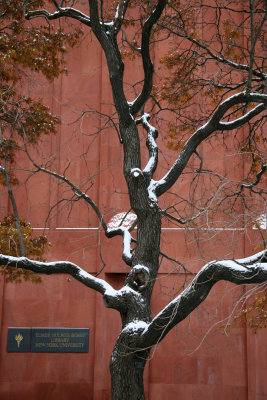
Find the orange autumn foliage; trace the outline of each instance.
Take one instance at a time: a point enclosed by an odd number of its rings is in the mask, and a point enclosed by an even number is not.
[[[20,226],[25,248],[26,256],[32,259],[35,259],[40,261],[44,261],[43,255],[51,246],[46,237],[43,235],[37,237],[33,237],[33,231],[30,223],[20,219]],[[0,250],[2,254],[7,254],[15,257],[20,256],[20,250],[18,232],[16,226],[14,216],[7,216],[0,223]],[[0,269],[0,274],[4,274],[6,281],[11,282],[20,283],[23,277],[24,281],[30,280],[35,283],[41,283],[41,278],[30,271],[22,270],[18,268],[14,269],[7,266]]]
[[[32,73],[41,74],[50,82],[61,73],[67,72],[64,58],[67,48],[74,47],[78,42],[82,33],[81,29],[72,28],[69,32],[64,32],[59,25],[45,23],[33,24],[25,20],[23,12],[23,2],[19,0],[3,0],[0,4],[0,165],[3,170],[0,174],[0,184],[5,186],[9,183],[11,187],[19,184],[19,179],[13,171],[13,167],[25,141],[29,144],[37,144],[39,139],[43,135],[55,134],[61,118],[52,114],[47,106],[41,100],[30,97],[23,92],[24,83],[29,78],[28,71]],[[20,257],[20,242],[14,215],[10,215],[0,221],[0,247],[2,253]],[[24,244],[26,256],[42,260],[43,254],[51,246],[45,236],[33,237],[33,232],[30,223],[19,218],[20,231]],[[0,270],[4,273],[7,281],[20,282],[22,277],[26,280],[30,279],[34,282],[40,282],[40,278],[32,273],[17,269],[13,270],[7,267]],[[33,5],[41,7],[48,5],[49,1],[36,0]]]

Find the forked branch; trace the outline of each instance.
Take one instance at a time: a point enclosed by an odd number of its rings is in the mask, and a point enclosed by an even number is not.
[[[117,236],[123,236],[123,250],[122,257],[126,264],[131,265],[131,261],[132,257],[131,252],[131,247],[132,237],[130,233],[130,229],[120,226],[112,229],[108,227],[101,212],[99,208],[93,200],[85,193],[68,179],[67,179],[65,175],[62,175],[43,167],[38,165],[32,158],[27,148],[26,141],[25,144],[25,150],[27,155],[37,170],[37,172],[40,171],[52,176],[68,185],[78,199],[82,199],[91,206],[97,216],[102,227],[105,233],[106,237],[111,238]]]
[[[131,106],[131,111],[133,116],[136,116],[137,114],[144,105],[148,99],[150,95],[152,88],[152,82],[154,69],[153,64],[150,57],[150,37],[152,29],[158,21],[166,5],[167,1],[165,0],[159,0],[155,8],[145,22],[142,30],[141,51],[143,64],[144,76],[144,82],[142,90],[138,97],[134,101]]]
[[[57,9],[54,13],[51,13],[44,9],[35,10],[29,11],[31,10],[27,10],[27,6],[28,2],[27,0],[24,3],[24,14],[26,19],[32,19],[38,17],[44,17],[48,19],[49,20],[53,20],[58,19],[63,17],[67,17],[75,19],[79,21],[88,26],[91,26],[91,22],[90,17],[78,10],[71,7],[61,7],[54,2],[53,2]]]
[[[231,282],[237,285],[252,284],[267,282],[267,250],[250,257],[237,260],[223,260],[210,262],[202,268],[187,288],[161,311],[152,321],[143,332],[141,342],[141,346],[146,348],[152,346],[161,341],[174,326],[183,320],[197,307],[205,300],[213,286],[218,282],[223,280]]]
[[[150,186],[150,190],[158,196],[159,196],[166,192],[175,183],[186,167],[191,156],[202,142],[209,137],[216,131],[221,131],[233,129],[241,126],[250,121],[254,117],[262,112],[267,106],[267,94],[251,93],[244,91],[230,97],[221,103],[208,122],[195,131],[195,132],[185,144],[181,152],[171,168],[161,180],[156,182],[153,181]],[[254,103],[260,103],[241,117],[229,122],[223,122],[221,121],[229,110],[234,106],[241,103],[245,104]]]

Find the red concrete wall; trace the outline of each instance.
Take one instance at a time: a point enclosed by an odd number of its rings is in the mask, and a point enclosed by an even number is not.
[[[118,312],[104,308],[101,296],[65,275],[44,277],[41,286],[28,282],[20,285],[6,284],[0,275],[0,400],[74,400],[106,400],[110,398],[109,359],[115,341],[120,331],[120,320]],[[234,303],[243,290],[222,282],[215,287],[202,307],[170,333],[165,340],[153,349],[145,370],[145,387],[148,400],[176,399],[189,400],[267,400],[267,386],[266,382],[267,358],[265,343],[266,332],[253,333],[244,326],[232,329],[229,336],[223,335],[219,322],[232,312]],[[105,123],[97,118],[94,113],[86,114],[77,124],[70,124],[80,116],[80,110],[98,109],[103,113],[114,112],[105,62],[98,46],[90,40],[69,53],[69,74],[58,79],[54,84],[49,86],[41,81],[33,83],[31,89],[35,94],[40,93],[51,106],[53,112],[62,115],[62,124],[56,136],[44,139],[42,154],[32,149],[33,156],[39,160],[43,157],[54,155],[50,166],[60,172],[65,168],[69,159],[71,163],[66,175],[84,188],[91,186],[90,195],[99,204],[107,221],[118,212],[126,211],[130,208],[122,173],[122,149],[115,134],[105,131],[100,135],[93,135]],[[80,202],[71,210],[67,204],[64,209],[61,204],[54,208],[50,218],[46,221],[49,208],[55,205],[61,195],[70,196],[70,192],[51,177],[36,175],[15,191],[21,216],[30,221],[38,234],[44,226],[52,245],[47,260],[72,260],[90,273],[96,273],[102,266],[99,250],[101,242],[101,255],[107,264],[101,275],[117,288],[121,287],[127,268],[121,260],[121,238],[106,239],[100,230],[98,221],[93,212]],[[89,353],[82,354],[22,353],[6,353],[8,327],[73,327],[90,329]],[[240,231],[217,232],[216,240],[203,244],[201,255],[197,250],[193,233],[174,228],[165,224],[162,233],[162,251],[187,263],[194,273],[206,261],[225,254],[225,247],[229,243],[240,243],[235,255],[242,256],[247,246]],[[152,300],[153,313],[159,311],[177,291],[184,278],[183,273],[177,274],[171,263],[164,262],[162,266]],[[2,194],[1,200],[3,217],[9,208],[7,198]],[[178,190],[186,190],[188,183],[185,179]],[[131,67],[128,77],[136,73],[137,67]],[[201,150],[212,158],[208,146]],[[31,166],[28,161],[21,159],[18,164]],[[218,157],[214,155],[214,162],[218,162]]]

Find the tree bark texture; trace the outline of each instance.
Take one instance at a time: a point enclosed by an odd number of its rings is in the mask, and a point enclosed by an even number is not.
[[[143,377],[144,369],[149,352],[150,351],[136,351],[138,340],[135,339],[139,332],[129,334],[129,333],[122,332],[118,339],[112,354],[110,364],[111,382],[112,392],[111,390],[112,400],[145,400]]]

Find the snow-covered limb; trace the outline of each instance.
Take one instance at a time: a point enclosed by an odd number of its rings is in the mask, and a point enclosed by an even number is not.
[[[126,264],[131,265],[132,257],[131,251],[131,247],[132,237],[128,228],[121,226],[120,227],[112,229],[107,229],[106,234],[106,236],[110,238],[118,235],[123,236],[123,252],[122,257]]]
[[[255,264],[260,262],[261,263],[266,264],[267,262],[267,249],[265,250],[260,252],[256,254],[249,257],[244,258],[240,259],[234,260],[235,263],[245,265],[243,266],[247,266]]]
[[[232,121],[226,122],[219,122],[219,129],[217,130],[228,130],[235,129],[245,124],[246,122],[266,109],[266,105],[262,104],[260,104],[258,105],[241,117],[236,119]]]
[[[26,0],[24,10],[24,14],[26,19],[31,19],[37,17],[44,17],[50,20],[58,19],[62,17],[69,17],[77,20],[88,26],[91,26],[91,22],[89,16],[88,16],[80,11],[71,7],[57,7],[57,12],[56,10],[53,14],[44,9],[35,10],[31,11],[27,10],[27,2]]]
[[[237,260],[223,260],[210,262],[201,269],[187,288],[164,308],[152,321],[144,331],[141,340],[141,346],[146,347],[152,346],[161,341],[174,326],[184,319],[197,307],[203,302],[216,282],[223,280],[239,285],[261,283],[267,282],[267,250],[246,258]]]
[[[48,20],[52,20],[59,19],[63,17],[67,17],[78,20],[80,22],[90,27],[92,26],[92,22],[90,17],[79,10],[72,7],[63,7],[54,0],[53,1],[56,8],[56,11],[52,13],[44,9],[31,10],[27,10],[27,5],[28,1],[26,0],[24,6],[24,14],[26,19],[30,19],[38,17],[44,17],[48,19]],[[101,25],[104,27],[105,31],[109,31],[114,28],[114,22],[112,21],[105,22],[101,20]],[[117,25],[122,23],[125,12],[121,14],[121,20],[115,18]],[[128,5],[128,0],[127,2],[122,2]],[[118,32],[118,26],[117,29]]]
[[[77,197],[85,200],[92,208],[95,212],[105,233],[108,238],[111,238],[115,236],[123,236],[123,254],[122,259],[129,265],[131,265],[131,261],[132,257],[131,252],[131,244],[132,238],[129,229],[123,226],[121,226],[111,229],[108,228],[105,222],[102,214],[97,206],[91,198],[85,193],[76,186],[63,175],[61,175],[55,172],[42,167],[35,163],[28,152],[27,148],[25,148],[28,156],[33,164],[38,170],[46,173],[53,176],[62,181],[66,183],[72,190]]]
[[[68,274],[78,281],[82,283],[86,286],[95,290],[103,294],[107,292],[111,293],[115,293],[115,290],[105,281],[101,279],[97,278],[83,270],[83,269],[73,263],[67,261],[47,262],[42,262],[34,260],[31,260],[25,257],[14,257],[6,255],[0,254],[0,265],[12,267],[19,268],[32,271],[41,274],[51,275],[54,274]]]
[[[132,238],[129,230],[125,227],[121,226],[111,229],[108,228],[104,220],[103,216],[98,207],[92,199],[85,193],[76,186],[63,175],[61,175],[55,172],[39,166],[40,165],[36,164],[30,155],[26,146],[25,148],[26,152],[29,158],[33,164],[38,170],[46,173],[53,176],[58,179],[66,183],[71,189],[77,197],[85,200],[92,208],[95,212],[105,233],[108,238],[111,238],[115,236],[123,236],[123,253],[122,257],[125,262],[129,265],[131,265],[131,261],[132,257],[131,252],[131,244]]]
[[[147,329],[148,325],[148,323],[144,321],[140,320],[135,320],[131,322],[124,327],[121,333],[123,334],[126,333],[132,333],[139,332],[143,330]]]
[[[171,186],[175,183],[186,167],[191,156],[197,149],[199,145],[213,133],[216,131],[230,130],[241,126],[250,121],[254,117],[259,114],[265,109],[267,108],[267,95],[258,93],[242,91],[229,97],[220,104],[210,119],[204,125],[197,129],[193,135],[188,140],[185,144],[181,152],[173,165],[162,179],[153,183],[153,190],[157,197],[161,195],[171,188]],[[248,104],[253,102],[260,103],[242,117],[229,122],[221,122],[221,120],[230,109],[237,104]]]
[[[127,11],[129,0],[120,0],[117,6],[113,22],[113,27],[115,28],[115,32],[116,34],[118,33],[120,29],[125,16],[126,11]]]
[[[151,178],[157,167],[158,159],[158,148],[155,139],[157,138],[158,134],[157,130],[149,123],[150,115],[145,113],[146,114],[143,114],[141,118],[136,121],[138,123],[142,123],[142,125],[147,132],[147,139],[146,144],[149,151],[149,159],[147,164],[143,170],[143,174],[148,174]]]
[[[131,244],[132,238],[130,233],[129,230],[124,228],[123,239],[123,253],[122,257],[125,262],[129,265],[131,265],[132,258],[131,251]]]

